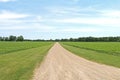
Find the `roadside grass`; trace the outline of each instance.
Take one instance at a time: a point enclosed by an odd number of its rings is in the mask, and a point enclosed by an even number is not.
[[[0,55],[0,80],[30,80],[32,78],[33,72],[37,65],[39,65],[42,60],[47,53],[50,48],[52,47],[53,43],[44,43],[47,45],[43,45],[39,47],[30,49],[24,50],[19,51],[10,53],[11,54]]]
[[[50,42],[47,43],[47,44],[44,42],[0,42],[0,55],[3,54],[5,54],[18,51],[24,50],[32,48],[35,48],[41,46],[50,44]]]
[[[109,65],[113,66],[118,67],[120,68],[120,56],[116,56],[107,54],[103,54],[103,53],[91,50],[84,49],[77,47],[71,46],[64,43],[61,43],[62,46],[73,53],[81,57],[85,58],[89,60],[103,64]]]
[[[120,43],[118,42],[66,42],[63,44],[69,45],[80,48],[90,50],[99,52],[111,55],[120,56]]]

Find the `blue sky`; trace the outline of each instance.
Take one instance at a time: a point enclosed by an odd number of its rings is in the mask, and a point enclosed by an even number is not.
[[[119,6],[120,0],[0,0],[0,36],[5,36],[14,35],[19,36],[17,35],[22,35],[26,38],[31,39],[54,39],[58,38],[59,39],[63,38],[67,38],[74,37],[72,38],[91,36],[99,37],[102,36],[120,36],[120,4]]]

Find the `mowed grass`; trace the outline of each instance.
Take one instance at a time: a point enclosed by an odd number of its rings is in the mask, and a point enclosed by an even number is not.
[[[118,67],[120,68],[120,56],[114,55],[113,55],[116,49],[117,49],[117,52],[120,52],[120,47],[118,49],[118,46],[120,46],[120,44],[119,43],[111,43],[107,42],[109,43],[99,42],[101,43],[97,42],[93,42],[93,46],[91,41],[90,43],[88,42],[82,42],[84,43],[80,42],[63,42],[65,43],[61,43],[63,47],[67,49],[73,53],[75,53],[75,54],[87,59],[92,61],[100,63],[109,65],[113,66]],[[98,50],[101,50],[102,48],[103,52]],[[83,46],[84,46],[84,48],[80,48]],[[99,46],[103,46],[104,47],[99,47]],[[112,49],[108,49],[108,47],[110,48]],[[117,46],[116,46],[117,44],[119,45]],[[87,48],[89,47],[90,49]],[[101,45],[98,45],[99,44]]]
[[[44,45],[48,45],[44,42],[0,42],[0,55],[3,54],[10,53],[11,52],[23,50],[37,47]]]
[[[71,42],[69,43],[70,42],[66,43],[65,44],[69,45],[80,48],[84,49],[91,50],[99,52],[106,53],[111,55],[120,56],[120,42]]]
[[[38,45],[35,44],[37,43],[32,42],[29,44],[33,45],[37,45],[35,46],[38,48],[32,48],[24,50],[25,49],[18,51],[14,50],[16,51],[13,52],[5,54],[0,55],[0,80],[31,80],[32,78],[33,72],[37,65],[39,65],[42,60],[47,53],[50,48],[52,47],[53,43],[47,42],[45,43],[37,42]],[[22,44],[26,44],[25,42],[21,42],[23,43],[19,43]],[[15,44],[17,43],[12,43]],[[40,45],[42,46],[37,46]],[[20,46],[15,46],[18,47]],[[12,44],[11,42],[10,44]]]

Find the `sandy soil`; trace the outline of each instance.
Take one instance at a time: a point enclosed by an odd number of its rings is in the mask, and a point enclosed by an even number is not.
[[[35,72],[33,79],[34,80],[120,80],[120,68],[115,68],[110,66],[104,65],[89,61],[83,58],[77,56],[73,54],[65,49],[58,43],[56,43],[50,50],[44,61],[42,62],[41,66],[36,69]]]

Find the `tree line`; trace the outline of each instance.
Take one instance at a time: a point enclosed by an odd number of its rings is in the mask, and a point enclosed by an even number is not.
[[[56,39],[56,41],[67,41],[80,42],[120,42],[120,37],[78,37],[80,38],[76,38],[62,39]]]
[[[82,37],[76,38],[62,39],[54,39],[56,40],[49,39],[51,40],[37,39],[33,40],[29,39],[23,39],[25,38],[21,35],[19,36],[15,36],[11,35],[8,37],[0,37],[0,41],[61,41],[68,42],[66,41],[80,42],[120,42],[120,36],[116,37]]]
[[[63,39],[59,39],[51,40],[53,39],[47,40],[43,40],[45,39],[40,40],[42,39],[32,40],[35,41],[53,41],[57,42],[61,41],[68,42],[70,41],[75,42],[120,42],[120,37],[119,36],[117,37],[93,37],[89,36],[91,37],[83,37],[75,38]]]
[[[7,37],[0,37],[0,41],[24,41],[24,37],[22,35],[18,36],[9,35],[11,36]]]

